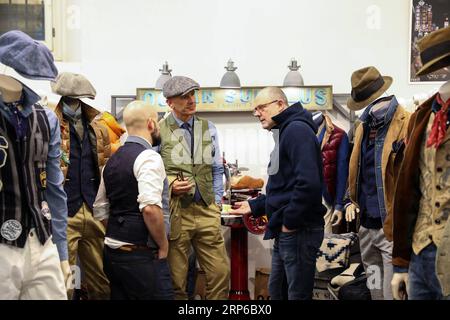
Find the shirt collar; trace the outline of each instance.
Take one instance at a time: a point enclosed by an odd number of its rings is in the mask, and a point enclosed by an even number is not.
[[[151,149],[152,147],[151,143],[146,139],[142,137],[138,136],[128,136],[126,143],[136,143],[141,145],[147,149]]]
[[[63,114],[67,117],[73,122],[75,123],[80,120],[81,120],[82,114],[82,110],[81,106],[76,110],[74,111],[69,105],[64,102],[63,103]]]
[[[177,118],[174,112],[172,112],[172,114],[178,126],[181,128],[181,127],[184,123],[183,121]],[[187,122],[191,128],[192,128],[194,120],[194,119],[193,115]]]
[[[360,119],[362,122],[366,122],[370,120],[372,117],[370,113],[370,112],[374,105],[383,100],[386,100],[391,99],[390,103],[388,107],[388,110],[384,118],[384,125],[385,125],[389,124],[393,117],[396,111],[399,104],[395,96],[393,94],[392,96],[380,98],[371,103],[366,109],[363,113]]]
[[[28,117],[32,112],[32,106],[41,100],[40,96],[31,89],[21,82],[23,88],[22,90],[22,94],[21,105],[24,109],[20,111],[23,116],[24,117]],[[1,98],[0,99],[0,106],[5,109],[9,109],[8,108]]]

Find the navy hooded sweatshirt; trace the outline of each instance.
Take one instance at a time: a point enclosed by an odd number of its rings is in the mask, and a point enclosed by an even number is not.
[[[249,201],[253,216],[259,216],[267,214],[269,221],[264,239],[271,239],[277,237],[283,225],[291,230],[305,228],[312,228],[323,227],[326,210],[322,203],[322,186],[323,182],[322,165],[322,158],[319,144],[316,137],[317,127],[312,118],[311,113],[304,109],[300,103],[296,103],[273,118],[276,124],[272,130],[275,142],[275,147],[271,155],[268,171],[269,177],[266,189],[266,194]]]

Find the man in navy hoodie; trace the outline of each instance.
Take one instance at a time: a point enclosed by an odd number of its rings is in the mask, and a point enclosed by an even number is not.
[[[269,87],[262,90],[254,100],[254,114],[259,120],[263,128],[273,132],[275,143],[275,147],[272,153],[268,169],[269,178],[266,189],[266,194],[255,199],[244,202],[236,203],[237,209],[230,211],[231,214],[251,214],[255,216],[268,215],[269,221],[264,239],[275,239],[272,258],[272,269],[269,281],[269,292],[272,300],[281,300],[283,296],[283,277],[287,278],[288,300],[312,300],[316,260],[316,256],[323,240],[324,216],[326,209],[322,204],[322,160],[320,148],[316,137],[317,127],[313,121],[311,113],[305,110],[299,102],[289,107],[286,96],[281,89],[274,87]]]

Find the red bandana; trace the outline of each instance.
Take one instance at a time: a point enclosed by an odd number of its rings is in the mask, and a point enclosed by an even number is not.
[[[441,109],[436,113],[434,121],[432,127],[431,132],[427,141],[427,147],[432,147],[434,144],[437,150],[445,138],[447,128],[446,126],[448,114],[448,110],[450,105],[450,99],[444,103],[439,93],[436,97],[437,102],[441,105]]]

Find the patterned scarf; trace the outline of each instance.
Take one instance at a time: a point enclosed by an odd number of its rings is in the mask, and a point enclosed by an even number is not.
[[[447,124],[448,112],[450,104],[450,99],[444,103],[439,93],[436,97],[437,102],[442,108],[436,113],[434,121],[432,127],[431,132],[427,141],[427,149],[434,145],[437,150],[442,143],[443,143],[446,133],[447,128]]]

